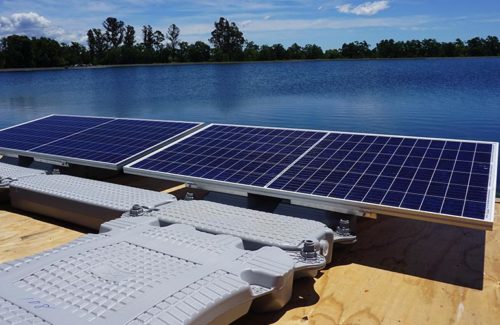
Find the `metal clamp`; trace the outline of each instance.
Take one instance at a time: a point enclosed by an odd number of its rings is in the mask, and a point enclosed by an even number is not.
[[[312,240],[305,240],[303,246],[301,250],[301,256],[306,259],[312,259],[317,257],[318,246],[316,242]]]
[[[348,244],[352,244],[356,243],[357,239],[357,237],[356,236],[351,234],[350,225],[350,223],[348,219],[341,219],[339,223],[339,224],[334,232],[334,243]]]
[[[9,186],[9,184],[16,180],[16,179],[10,177],[6,177],[4,178],[0,177],[0,186],[4,187]]]
[[[142,216],[147,213],[153,212],[154,211],[158,211],[158,209],[154,208],[150,208],[146,206],[142,206],[138,204],[134,204],[130,210],[129,211],[129,216],[133,217],[137,217]]]

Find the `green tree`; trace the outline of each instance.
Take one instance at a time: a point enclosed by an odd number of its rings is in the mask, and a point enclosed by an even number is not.
[[[169,26],[167,33],[168,47],[170,51],[171,59],[173,61],[175,61],[176,53],[177,48],[180,40],[179,41],[180,29],[174,24],[173,24]]]
[[[87,33],[87,41],[91,57],[94,62],[97,62],[103,59],[104,55],[108,48],[107,43],[105,37],[100,29],[93,28],[95,29],[89,29]]]
[[[375,49],[376,55],[377,57],[382,58],[395,58],[402,57],[404,56],[403,51],[404,53],[404,43],[399,42],[395,42],[392,38],[388,40],[382,40],[378,43],[377,44]]]
[[[11,35],[7,37],[2,39],[2,47],[4,55],[5,68],[11,68],[34,67],[33,48],[31,39],[26,36],[15,35]]]
[[[144,25],[142,29],[142,37],[143,41],[140,46],[141,56],[141,63],[153,63],[155,59],[155,54],[153,49],[154,39],[154,33],[152,28],[151,25]]]
[[[220,17],[219,21],[214,23],[215,29],[211,33],[212,37],[209,39],[210,43],[214,46],[216,58],[218,60],[227,61],[242,60],[242,47],[245,41],[242,33],[234,22],[231,22],[222,17]]]
[[[124,22],[120,21],[113,17],[108,17],[102,24],[105,30],[104,37],[109,47],[118,48],[122,44],[125,32]]]
[[[421,45],[422,43],[422,55],[426,57],[438,57],[442,56],[442,51],[441,44],[434,39],[423,39]]]
[[[131,48],[134,46],[135,42],[135,30],[133,26],[129,25],[126,26],[126,27],[123,45],[127,48]]]
[[[87,50],[84,46],[77,42],[71,42],[71,46],[63,43],[62,46],[63,57],[66,65],[75,65],[87,63],[89,62],[88,54]]]
[[[401,54],[405,57],[418,57],[422,55],[422,44],[420,40],[412,40],[404,42],[403,47],[403,54]]]
[[[127,25],[126,28],[123,45],[121,49],[121,63],[128,64],[132,64],[141,62],[141,53],[139,49],[135,44],[135,30],[133,26]]]
[[[341,52],[343,57],[348,58],[367,58],[371,56],[371,52],[369,46],[369,45],[366,41],[358,42],[360,41],[356,41],[354,42],[348,43],[344,43],[342,46]]]
[[[500,44],[499,39],[495,36],[487,36],[484,42],[485,49],[486,55],[492,56],[496,56],[500,55]]]
[[[466,46],[463,41],[459,38],[458,37],[455,41],[455,45],[457,56],[464,56],[466,53]]]
[[[293,43],[287,50],[287,55],[288,59],[298,60],[306,58],[305,57],[305,55],[301,46],[296,43]]]
[[[282,46],[284,45],[277,43],[279,44],[273,44],[271,48],[274,53],[274,56],[275,60],[284,60],[287,58],[287,54],[286,49]]]
[[[153,33],[154,35],[151,25],[144,25],[142,29],[143,37],[143,41],[142,43],[144,47],[148,49],[152,49],[153,47],[154,40]]]
[[[459,56],[458,50],[455,42],[444,42],[442,43],[441,44],[441,51],[443,56],[446,57],[455,57]]]
[[[54,67],[63,66],[65,62],[62,56],[62,49],[59,43],[51,38],[42,37],[38,39],[34,38],[30,41],[32,41],[33,54],[34,64],[35,67]]]
[[[467,54],[470,56],[482,56],[486,55],[484,40],[484,39],[477,37],[476,37],[467,41]]]
[[[177,55],[177,61],[180,62],[187,62],[189,59],[189,43],[184,41],[180,42],[179,42],[178,46]]]
[[[259,50],[259,46],[252,41],[249,41],[245,42],[245,47],[243,51],[243,55],[245,60],[249,61],[253,61],[258,60]]]
[[[4,39],[0,40],[0,69],[6,68],[5,67],[5,57],[3,45],[3,40]]]
[[[161,51],[163,48],[163,42],[165,41],[165,37],[161,31],[158,30],[153,33],[153,49],[156,51]]]
[[[202,41],[198,41],[193,44],[188,45],[188,61],[195,62],[204,62],[209,61],[210,57],[210,46]]]
[[[305,56],[306,59],[319,59],[323,58],[323,54],[324,54],[322,49],[320,46],[313,44],[306,44],[303,49]]]
[[[271,47],[267,45],[261,45],[259,51],[258,60],[265,61],[274,60],[276,59],[275,54],[272,48],[273,47]]]
[[[339,50],[337,49],[328,49],[330,50],[326,50],[324,54],[324,57],[328,59],[336,59],[341,57],[341,54]]]

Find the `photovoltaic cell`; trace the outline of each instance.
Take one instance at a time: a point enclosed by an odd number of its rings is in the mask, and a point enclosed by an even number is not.
[[[155,121],[135,120],[117,119],[100,125],[91,129],[70,136],[32,150],[34,152],[44,153],[61,156],[73,156],[83,159],[97,161],[105,161],[111,163],[117,163],[127,159],[146,149],[153,147],[159,143],[180,134],[196,125],[191,123],[161,122]]]
[[[269,188],[361,202],[449,215],[460,216],[477,219],[484,219],[486,210],[488,187],[492,150],[492,144],[439,140],[435,140],[382,136],[331,133],[269,185]]]
[[[86,164],[87,161],[112,165],[117,165],[133,158],[144,151],[152,149],[166,141],[181,134],[195,127],[200,123],[193,123],[162,121],[102,118],[71,116],[59,116],[55,115],[0,131],[0,151],[7,149],[19,151],[28,156],[40,154],[56,158],[60,157],[73,159],[77,159],[79,164]]]
[[[255,186],[264,186],[309,149],[326,134],[325,132],[303,131],[280,129],[218,125],[214,125],[135,164],[135,168],[154,170],[162,172]]]
[[[305,199],[321,198],[348,204],[379,207],[383,210],[406,212],[412,210],[412,215],[438,215],[468,218],[474,220],[491,220],[491,200],[496,164],[492,156],[495,152],[493,143],[377,135],[220,125],[209,126],[126,167],[125,172],[152,176],[165,175],[184,180],[220,181],[226,186],[233,184],[256,186],[262,188],[257,193],[282,193],[281,197],[290,197],[286,192]]]
[[[29,150],[62,138],[67,136],[107,122],[113,119],[88,117],[66,116],[56,116],[50,116],[37,120],[6,129],[0,131],[0,148],[20,150]]]

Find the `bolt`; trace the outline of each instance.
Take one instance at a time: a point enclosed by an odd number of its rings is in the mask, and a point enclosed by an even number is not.
[[[305,240],[302,248],[301,253],[302,257],[307,258],[305,259],[312,258],[316,258],[317,256],[317,254],[316,249],[317,251],[316,243],[312,240]]]

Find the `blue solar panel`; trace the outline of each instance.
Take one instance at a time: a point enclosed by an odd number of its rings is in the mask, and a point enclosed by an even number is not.
[[[127,159],[149,148],[151,148],[166,140],[178,135],[197,125],[194,123],[166,122],[139,120],[116,119],[93,128],[37,148],[32,150],[34,152],[63,156],[96,161],[104,161],[110,163],[118,163]]]
[[[492,149],[492,144],[453,141],[365,135],[331,133],[268,186],[270,188],[306,194],[316,195],[421,211],[480,219],[485,219]]]
[[[294,130],[251,127],[243,127],[220,125],[214,125],[135,164],[134,168],[157,170],[161,172],[256,186],[264,186],[309,149],[326,134],[325,132],[303,131]]]
[[[29,150],[41,145],[49,143],[67,136],[112,120],[107,118],[82,117],[72,116],[50,116],[0,131],[0,148],[19,150]]]
[[[71,116],[59,116],[55,115],[0,131],[0,151],[7,149],[14,150],[28,156],[39,156],[69,159],[73,162],[81,164],[102,164],[118,166],[144,152],[153,149],[164,142],[185,132],[199,125],[199,123],[193,123],[143,120],[102,118]]]
[[[293,198],[300,197],[312,200],[318,198],[344,202],[350,205],[359,204],[364,208],[372,206],[379,211],[406,212],[412,215],[452,216],[492,222],[491,194],[494,184],[493,178],[496,172],[496,162],[492,156],[495,152],[493,144],[454,140],[413,138],[390,136],[250,127],[223,125],[212,125],[176,143],[168,146],[126,167],[125,171],[130,173],[169,178],[197,181],[221,181],[230,188],[231,184],[256,186],[262,189],[247,191]]]

